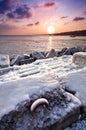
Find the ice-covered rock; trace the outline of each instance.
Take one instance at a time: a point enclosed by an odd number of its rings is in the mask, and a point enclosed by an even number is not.
[[[86,65],[86,52],[78,52],[74,54],[73,57],[73,62],[76,64],[82,65]]]
[[[74,91],[75,91],[75,96],[79,98],[81,101],[83,105],[83,109],[85,113],[85,117],[86,115],[86,69],[82,70],[80,72],[76,72],[71,74],[66,75],[68,76],[63,77],[63,82],[66,88],[66,90],[70,91],[69,90],[71,91],[69,92]]]
[[[60,83],[56,75],[52,74],[45,74],[38,77],[30,77],[19,80],[9,82],[0,84],[0,126],[0,130],[8,130],[6,129],[13,130],[38,130],[45,130],[43,129],[50,130],[62,130],[73,122],[76,121],[80,113],[81,102],[75,97],[73,95],[66,92],[61,88],[60,87]],[[39,99],[40,98],[45,98],[48,100],[49,104],[47,107],[43,106],[44,105],[38,107],[33,113],[30,111],[30,107],[33,102],[37,99]]]
[[[46,58],[52,58],[57,56],[56,51],[53,49],[49,50],[51,51],[46,55]]]
[[[1,55],[0,53],[0,67],[3,67],[1,68],[6,67],[10,66],[10,64],[9,55]]]

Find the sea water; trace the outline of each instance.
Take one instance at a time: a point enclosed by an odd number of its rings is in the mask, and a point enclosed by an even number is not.
[[[2,35],[4,36],[0,36],[0,54],[7,54],[11,55],[18,54],[28,54],[34,51],[40,51],[40,52],[44,51],[48,51],[53,48],[57,51],[61,50],[61,49],[66,47],[83,46],[81,47],[86,46],[86,37],[78,37],[62,36],[50,36],[46,35],[30,36],[25,36],[27,35],[19,36],[21,35],[13,36],[15,35],[11,36],[6,36]]]

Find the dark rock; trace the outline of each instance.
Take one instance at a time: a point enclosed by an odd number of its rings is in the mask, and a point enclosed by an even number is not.
[[[57,56],[57,55],[54,49],[49,50],[51,51],[46,55],[46,58],[53,58],[53,57]]]
[[[23,59],[29,59],[31,57],[29,55],[25,54],[23,55]]]
[[[67,48],[63,48],[61,51],[57,52],[57,56],[61,56],[64,55],[64,54],[67,50]]]
[[[36,60],[33,58],[28,58],[30,59],[25,59],[20,61],[20,65],[27,64],[34,62]]]
[[[44,59],[46,57],[40,52],[34,52],[30,54],[30,57],[32,57],[36,59]]]
[[[46,52],[40,52],[42,53],[45,58],[46,56]]]
[[[11,63],[10,64],[11,66],[16,65],[21,65],[31,63],[35,60],[32,58],[30,58],[30,56],[25,54],[21,56],[19,55],[13,56],[13,58],[11,58]]]
[[[84,47],[84,52],[86,52],[86,47]]]
[[[71,48],[63,48],[61,51],[57,52],[57,56],[68,55],[72,55],[77,52],[86,52],[86,48],[84,47],[85,48],[79,47],[73,47]]]
[[[12,66],[15,65],[19,65],[21,60],[21,56],[20,55],[16,55],[15,57],[14,55],[10,62],[11,67]]]

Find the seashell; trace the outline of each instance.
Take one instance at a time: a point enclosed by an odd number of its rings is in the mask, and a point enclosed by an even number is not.
[[[44,98],[39,98],[41,99],[38,99],[32,103],[31,108],[30,109],[32,113],[36,108],[42,104],[44,104],[49,105],[49,104],[48,100]]]

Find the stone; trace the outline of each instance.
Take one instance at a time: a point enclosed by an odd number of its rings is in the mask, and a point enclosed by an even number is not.
[[[12,62],[10,64],[11,66],[16,65],[21,65],[29,63],[31,63],[35,60],[33,59],[31,59],[29,55],[25,54],[23,55],[16,55],[12,57],[10,61]]]
[[[74,47],[70,48],[70,54],[72,55],[77,52],[78,52],[78,48],[77,47]]]
[[[63,48],[61,51],[57,52],[57,56],[68,55],[72,55],[76,53],[77,52],[85,52],[86,50],[84,46],[84,48],[80,47],[74,47],[70,48]]]
[[[64,55],[65,51],[67,51],[67,48],[63,48],[61,51],[57,52],[57,56],[60,56]]]
[[[31,57],[27,54],[24,54],[23,57],[23,59],[29,59]]]
[[[52,58],[57,56],[57,55],[54,49],[49,50],[51,51],[46,55],[46,58]]]
[[[1,68],[8,67],[10,66],[10,62],[9,55],[1,55],[0,53],[0,66]]]
[[[17,55],[13,56],[13,57],[10,62],[11,67],[12,66],[15,65],[19,65],[20,64],[21,56],[20,55]]]
[[[74,54],[73,57],[73,63],[80,65],[86,65],[86,52],[78,52]]]
[[[20,61],[20,65],[27,64],[31,63],[35,61],[34,58],[28,58],[30,59],[25,59]]]
[[[29,55],[32,57],[38,59],[44,59],[46,57],[40,52],[34,52]]]

